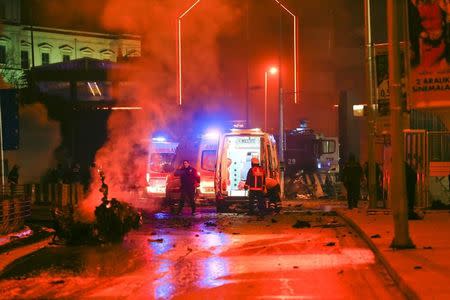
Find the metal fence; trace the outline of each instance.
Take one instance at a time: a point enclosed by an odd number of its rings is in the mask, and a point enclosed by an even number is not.
[[[84,190],[83,185],[79,184],[31,184],[25,185],[25,194],[31,198],[33,205],[48,205],[60,208],[64,208],[70,205],[74,207],[77,206],[80,201],[84,196]]]
[[[429,162],[450,162],[450,132],[428,132],[429,158]]]
[[[56,207],[64,209],[70,206],[75,207],[84,196],[84,190],[82,184],[27,184],[25,185],[17,185],[12,187],[8,185],[0,186],[0,234],[4,234],[16,231],[22,227],[26,219],[31,216],[35,210],[40,207],[44,207],[49,211],[51,208]]]
[[[31,199],[26,196],[23,185],[10,186],[8,185],[0,186],[0,234],[5,234],[20,229],[24,225],[25,219],[31,215]]]
[[[449,176],[450,152],[450,132],[446,131],[407,130],[404,131],[405,143],[405,160],[415,171],[417,175],[416,198],[416,207],[421,208],[426,208],[430,207],[432,200],[441,200],[445,203],[450,197],[448,189],[442,184],[443,178]],[[440,184],[434,184],[431,187],[432,180],[439,181]],[[432,195],[439,195],[439,199],[435,199]]]

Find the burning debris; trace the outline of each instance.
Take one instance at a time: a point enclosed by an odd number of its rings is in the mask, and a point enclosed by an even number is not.
[[[137,210],[127,203],[118,200],[114,198],[108,200],[108,186],[105,182],[105,175],[102,169],[98,169],[102,184],[99,190],[103,195],[101,204],[95,208],[95,218],[94,222],[90,223],[75,220],[73,208],[69,207],[66,211],[57,208],[53,211],[53,215],[55,223],[55,233],[54,240],[57,238],[68,244],[89,244],[106,243],[110,242],[114,243],[121,242],[126,234],[133,229],[138,229],[142,222],[141,214]]]

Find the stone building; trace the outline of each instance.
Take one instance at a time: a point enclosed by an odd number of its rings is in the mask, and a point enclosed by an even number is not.
[[[21,6],[22,1],[14,0],[0,0],[0,17],[2,24],[0,36],[0,72],[5,82],[14,87],[21,87],[24,83],[22,79],[23,70],[36,66],[68,61],[85,57],[116,62],[118,58],[128,56],[140,56],[141,48],[140,36],[131,34],[97,32],[40,26],[38,22],[30,24],[29,18],[22,16],[24,10]]]

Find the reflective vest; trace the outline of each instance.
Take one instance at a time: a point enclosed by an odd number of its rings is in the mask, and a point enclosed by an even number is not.
[[[260,191],[264,190],[265,178],[265,172],[263,168],[258,166],[257,166],[250,168],[246,183],[250,190],[255,190]]]

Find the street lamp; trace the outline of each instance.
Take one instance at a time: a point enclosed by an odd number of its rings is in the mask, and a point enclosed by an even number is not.
[[[267,114],[268,96],[268,74],[273,75],[277,74],[278,72],[278,68],[276,67],[270,67],[269,69],[265,71],[264,88],[264,131],[267,131]]]
[[[181,26],[183,17],[184,17],[199,4],[201,0],[194,0],[190,7],[183,12],[177,19],[177,38],[176,42],[177,62],[177,103],[181,106],[183,101],[182,96],[182,30]],[[279,5],[281,9],[288,13],[293,19],[293,61],[294,99],[294,103],[298,103],[298,76],[297,72],[298,64],[298,17],[279,0],[272,0]]]
[[[298,85],[297,71],[298,59],[297,55],[298,43],[298,17],[282,3],[278,0],[274,0],[277,4],[293,18],[293,60],[294,86],[294,103],[297,104],[298,100],[298,88],[297,83]]]

